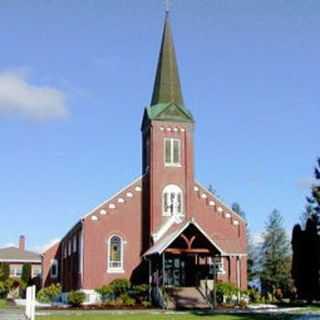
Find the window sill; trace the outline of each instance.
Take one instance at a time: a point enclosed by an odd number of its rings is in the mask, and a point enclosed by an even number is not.
[[[108,269],[107,272],[108,273],[114,274],[117,273],[124,273],[125,272],[124,269]]]
[[[171,164],[165,163],[165,167],[171,167],[178,168],[183,166],[180,164]]]
[[[173,214],[163,213],[162,216],[165,217],[171,217],[172,215]]]

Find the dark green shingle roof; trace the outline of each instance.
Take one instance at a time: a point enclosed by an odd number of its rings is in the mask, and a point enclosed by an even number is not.
[[[152,98],[151,105],[156,105],[160,103],[167,103],[172,102],[182,106],[184,105],[179,76],[174,45],[172,35],[169,16],[168,11],[166,14],[164,27],[161,46],[155,80]]]

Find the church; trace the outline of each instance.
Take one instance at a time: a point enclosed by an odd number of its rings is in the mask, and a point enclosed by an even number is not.
[[[155,292],[158,288],[187,287],[201,287],[205,281],[213,286],[214,281],[230,282],[241,289],[247,289],[247,260],[246,221],[196,180],[194,173],[194,151],[193,138],[195,122],[191,112],[187,109],[183,97],[168,11],[165,17],[164,26],[153,91],[150,105],[143,112],[141,128],[142,142],[142,175],[82,217],[65,235],[60,242],[50,248],[42,255],[43,267],[43,287],[56,282],[61,283],[64,293],[73,290],[82,290],[88,295],[88,301],[94,301],[95,289],[109,283],[114,279],[123,278],[129,279],[134,283],[149,283]]]

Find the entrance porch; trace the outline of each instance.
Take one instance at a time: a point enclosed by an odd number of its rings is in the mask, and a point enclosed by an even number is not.
[[[168,236],[162,241],[160,240],[158,244],[148,250],[145,256],[149,262],[149,280],[150,284],[153,289],[153,298],[156,294],[158,301],[161,297],[159,296],[174,292],[182,292],[190,294],[197,305],[201,305],[208,307],[215,304],[215,298],[212,292],[219,271],[221,266],[221,251],[199,227],[192,223],[189,223],[183,228]]]

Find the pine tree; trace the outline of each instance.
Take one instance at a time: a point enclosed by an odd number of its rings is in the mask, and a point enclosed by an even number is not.
[[[232,205],[232,210],[237,213],[244,219],[246,220],[246,215],[245,211],[243,211],[239,203],[238,202],[234,202]]]
[[[281,289],[282,293],[287,292],[290,278],[291,257],[290,256],[290,246],[286,232],[283,226],[283,220],[279,210],[273,210],[268,219],[263,237],[264,239],[261,250],[261,264],[260,277],[263,293],[270,293],[274,297],[276,290]]]
[[[318,157],[316,166],[314,170],[314,175],[316,182],[313,184],[310,197],[307,197],[307,202],[309,207],[312,212],[313,213],[319,216],[320,216],[320,157],[319,159]]]
[[[320,299],[320,254],[319,250],[320,242],[320,190],[320,159],[319,157],[314,171],[315,181],[311,188],[311,195],[307,199],[306,211],[305,211],[300,219],[301,221],[301,225],[296,225],[293,230],[292,239],[293,258],[292,265],[292,275],[293,276],[299,299],[306,299],[310,302]]]
[[[216,194],[216,190],[213,188],[212,184],[209,184],[208,189],[208,191],[212,193],[212,194]]]
[[[313,211],[313,207],[309,204],[307,204],[304,211],[302,213],[300,217],[300,224],[303,229],[305,228],[308,220],[315,212]]]

